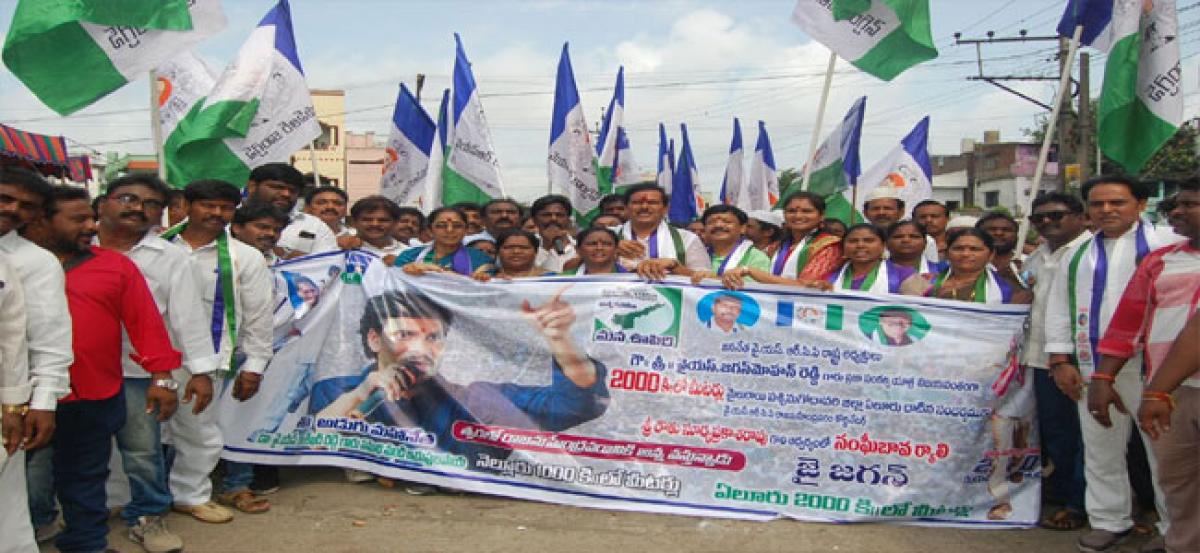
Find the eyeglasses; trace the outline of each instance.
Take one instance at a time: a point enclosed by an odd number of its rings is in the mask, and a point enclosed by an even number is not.
[[[115,195],[111,198],[123,206],[128,206],[139,205],[145,209],[150,209],[155,210],[165,208],[165,202],[154,199],[145,199],[131,193]]]
[[[1048,211],[1050,212],[1035,213],[1028,216],[1028,220],[1035,225],[1040,224],[1047,220],[1057,222],[1061,221],[1070,212],[1064,211]]]

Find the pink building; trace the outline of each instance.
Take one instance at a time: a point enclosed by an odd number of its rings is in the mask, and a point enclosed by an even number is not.
[[[345,135],[345,172],[346,178],[345,185],[351,204],[358,199],[378,193],[386,159],[385,147],[387,140],[377,138],[374,132],[358,133],[347,131]]]

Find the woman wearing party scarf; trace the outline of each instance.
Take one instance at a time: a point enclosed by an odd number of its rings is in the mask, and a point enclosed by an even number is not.
[[[402,268],[406,274],[419,275],[430,272],[450,272],[468,276],[481,269],[491,268],[491,259],[485,254],[475,249],[465,247],[462,243],[466,230],[466,215],[460,210],[448,206],[433,210],[428,219],[434,240],[429,245],[419,248],[410,248],[395,258],[394,266]]]
[[[712,266],[711,270],[692,272],[692,282],[697,283],[706,278],[720,278],[728,289],[737,289],[743,287],[747,279],[754,280],[753,273],[764,275],[769,274],[770,261],[766,254],[754,247],[753,242],[743,236],[744,227],[749,219],[746,213],[734,206],[720,204],[707,208],[700,219],[704,224],[704,231],[709,243],[709,254]]]
[[[836,271],[843,259],[840,239],[822,231],[825,203],[823,197],[809,192],[797,192],[784,199],[784,235],[767,271],[755,270],[749,274],[755,281],[763,283],[801,285],[821,287],[830,274]]]
[[[619,238],[616,232],[608,228],[602,227],[593,227],[580,232],[576,238],[577,249],[580,261],[578,266],[564,270],[560,275],[567,276],[626,273],[629,272],[617,262],[617,246]]]
[[[937,273],[920,276],[919,280],[907,281],[901,289],[902,293],[944,299],[992,304],[1028,304],[1032,302],[1032,294],[1027,290],[1011,283],[988,266],[994,253],[994,244],[991,235],[972,227],[956,229],[947,234],[947,258],[949,267]]]
[[[500,232],[496,239],[497,253],[497,267],[493,269],[485,267],[474,272],[471,276],[477,280],[485,282],[495,278],[510,280],[516,278],[543,276],[553,276],[554,272],[549,272],[535,263],[540,241],[536,235],[522,229],[508,229]]]
[[[912,220],[901,220],[889,226],[886,233],[888,257],[894,264],[914,269],[916,273],[924,275],[938,273],[947,267],[946,263],[936,262],[931,262],[924,254],[927,244],[927,234],[922,224]]]
[[[934,275],[923,275],[904,285],[904,293],[951,300],[989,304],[1030,304],[1033,298],[1031,292],[1003,278],[990,264],[995,248],[991,235],[974,227],[951,230],[947,235],[947,259],[950,267]],[[992,391],[1005,399],[994,412],[990,420],[993,449],[997,451],[1020,450],[1028,447],[1032,422],[1029,415],[1033,410],[1032,382],[1026,384],[1025,367],[1013,359],[992,385]],[[997,502],[987,511],[988,520],[1005,520],[1012,514],[1011,485],[1020,474],[1008,457],[997,457],[991,466],[987,489]]]
[[[849,227],[842,243],[842,250],[846,261],[829,279],[818,286],[823,289],[864,291],[876,294],[900,293],[903,284],[915,278],[919,279],[913,269],[884,259],[885,245],[885,236],[883,231],[867,222]]]

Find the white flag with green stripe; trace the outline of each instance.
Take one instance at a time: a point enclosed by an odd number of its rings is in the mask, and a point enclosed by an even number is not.
[[[245,183],[251,169],[267,163],[287,162],[292,154],[306,146],[321,133],[295,45],[289,6],[286,0],[280,0],[252,32],[235,59],[221,76],[208,96],[196,104],[165,141],[164,149],[169,182],[178,187],[199,179],[221,179],[241,187]]]
[[[159,64],[223,29],[226,23],[218,0],[21,0],[16,7],[3,50],[3,62],[45,105],[61,115],[69,115],[144,75]]]
[[[217,75],[201,58],[191,51],[186,51],[158,66],[155,71],[159,89],[158,101],[159,107],[159,118],[163,136],[168,137],[174,132],[180,121],[184,119],[196,104],[202,100],[216,85]]]
[[[1182,72],[1175,1],[1146,2],[1123,0],[1071,0],[1057,29],[1061,35],[1072,37],[1077,26],[1083,25],[1082,42],[1107,53],[1104,78],[1097,117],[1099,126],[1098,141],[1102,152],[1132,173],[1140,171],[1150,159],[1177,131],[1183,120],[1184,105],[1182,89]]]
[[[928,0],[798,0],[791,18],[805,33],[860,69],[883,80],[891,80],[905,70],[917,64],[937,57],[937,50],[933,44]]]
[[[861,172],[861,164],[859,156],[859,147],[866,100],[865,95],[856,101],[837,128],[825,139],[816,151],[807,190],[825,196],[831,195],[857,183],[857,179]]]

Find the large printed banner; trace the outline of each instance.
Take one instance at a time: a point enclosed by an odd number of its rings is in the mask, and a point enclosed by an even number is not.
[[[227,458],[258,463],[331,465],[466,490],[591,507],[755,519],[783,516],[818,521],[898,521],[992,527],[1033,525],[1039,509],[1040,457],[1033,429],[1032,381],[1014,363],[1023,332],[1027,309],[894,296],[812,292],[769,286],[735,292],[683,282],[650,283],[631,277],[554,277],[482,284],[457,276],[410,277],[356,251],[312,257],[277,265],[276,353],[257,396],[243,404],[224,394],[220,408]]]

